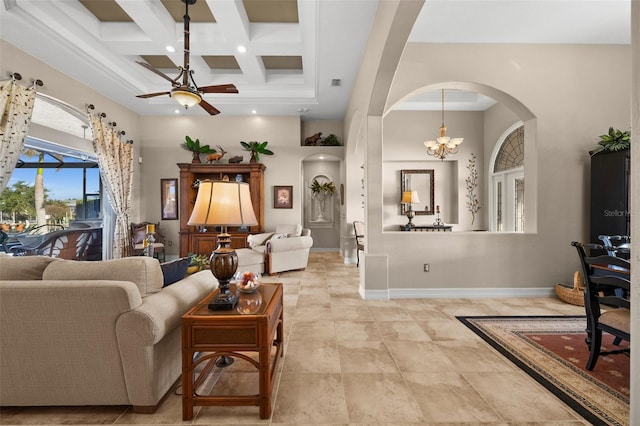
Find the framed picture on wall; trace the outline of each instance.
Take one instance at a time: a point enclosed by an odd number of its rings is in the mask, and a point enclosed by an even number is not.
[[[161,179],[161,216],[162,220],[178,220],[178,206],[177,202],[178,192],[178,179]]]
[[[292,209],[292,186],[274,186],[274,208],[279,208]]]

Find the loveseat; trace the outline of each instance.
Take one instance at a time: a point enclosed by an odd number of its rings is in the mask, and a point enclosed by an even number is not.
[[[313,244],[313,240],[310,229],[304,229],[298,224],[292,225],[277,225],[275,232],[271,232],[249,235],[246,240],[251,251],[260,253],[264,256],[265,268],[267,273],[272,274],[279,272],[301,269],[306,269],[310,250]]]
[[[94,262],[66,260],[40,256],[14,257],[0,254],[0,406],[70,406],[93,405],[132,405],[136,412],[153,412],[163,397],[181,375],[181,334],[180,323],[182,315],[218,285],[210,271],[200,271],[163,288],[163,271],[157,259],[142,256]]]

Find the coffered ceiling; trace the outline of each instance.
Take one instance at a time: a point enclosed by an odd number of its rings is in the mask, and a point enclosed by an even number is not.
[[[307,119],[342,119],[353,86],[379,0],[198,0],[190,9],[190,66],[198,86],[233,83],[238,87],[239,94],[207,94],[203,97],[226,115],[248,115],[253,112],[265,115],[299,115]],[[179,109],[168,95],[139,100],[136,95],[170,90],[170,82],[136,63],[140,61],[150,64],[172,78],[176,77],[183,62],[183,27],[184,3],[179,0],[5,0],[1,10],[1,38],[136,112],[145,115],[189,114],[207,115],[201,108]],[[409,38],[409,42],[466,43],[587,43],[629,44],[630,0],[553,0],[541,1],[519,0],[427,0]],[[451,109],[486,109],[487,99],[460,94],[452,97]],[[403,109],[440,109],[440,93],[431,93],[417,99]]]

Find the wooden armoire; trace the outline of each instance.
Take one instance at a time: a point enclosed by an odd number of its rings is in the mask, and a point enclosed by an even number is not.
[[[223,180],[227,178],[231,181],[240,180],[249,184],[254,212],[259,223],[255,226],[242,228],[238,227],[229,227],[228,232],[231,236],[231,248],[245,248],[248,234],[264,232],[264,171],[266,167],[259,163],[217,164],[179,163],[180,177],[179,205],[180,211],[180,251],[180,256],[184,257],[191,253],[209,256],[217,246],[217,236],[220,230],[211,228],[204,230],[194,226],[187,225],[196,200],[197,188],[193,185],[198,180]]]

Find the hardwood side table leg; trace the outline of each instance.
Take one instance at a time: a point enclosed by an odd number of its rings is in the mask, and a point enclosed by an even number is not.
[[[189,351],[183,349],[182,353],[183,361],[182,384],[182,417],[183,421],[194,419],[193,418],[193,354]]]

